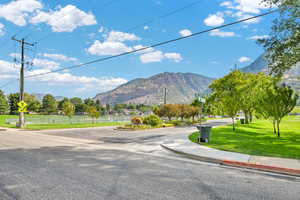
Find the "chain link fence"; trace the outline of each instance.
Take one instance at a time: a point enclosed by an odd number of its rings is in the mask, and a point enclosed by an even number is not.
[[[131,118],[130,116],[103,116],[97,119],[94,119],[88,116],[83,115],[81,116],[73,116],[70,118],[66,116],[58,115],[39,115],[37,116],[29,116],[25,117],[25,120],[27,124],[87,124],[92,123],[113,122],[129,122]],[[14,118],[6,119],[6,123],[11,124],[16,124],[18,121],[18,117]]]

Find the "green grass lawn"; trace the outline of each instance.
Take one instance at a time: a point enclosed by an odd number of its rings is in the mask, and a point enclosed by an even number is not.
[[[300,159],[300,116],[289,116],[284,119],[281,125],[281,137],[277,139],[277,136],[273,134],[272,124],[266,120],[257,120],[253,123],[248,125],[238,125],[236,132],[232,132],[232,127],[231,125],[213,128],[211,140],[209,144],[204,144],[206,146],[222,150],[243,153],[252,155],[267,156],[289,158]],[[189,136],[190,140],[197,143],[198,132],[195,132]]]
[[[113,126],[118,126],[123,125],[129,122],[102,122],[100,123],[95,123],[77,124],[31,124],[26,126],[26,129],[35,130],[39,130],[56,129],[75,128],[83,128],[96,127]]]
[[[83,128],[94,127],[113,126],[119,126],[128,123],[128,121],[126,122],[121,122],[115,121],[117,122],[112,122],[108,121],[109,122],[84,123],[72,123],[55,124],[57,123],[51,124],[52,123],[46,124],[28,124],[25,129],[36,130],[56,129],[73,128]],[[16,128],[17,127],[13,124],[8,124],[7,125],[6,120],[11,119],[18,119],[18,115],[0,115],[0,127],[12,128]],[[25,117],[28,121],[32,120],[49,118],[50,120],[55,119],[59,119],[60,117],[61,116],[37,115],[26,115]]]
[[[300,113],[300,106],[296,106],[291,113]]]

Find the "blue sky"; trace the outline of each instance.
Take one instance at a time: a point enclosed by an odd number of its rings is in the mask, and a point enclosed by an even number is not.
[[[29,42],[38,42],[33,48],[26,49],[26,60],[34,65],[27,67],[26,74],[31,75],[70,66],[99,58],[118,54],[147,46],[158,42],[175,38],[262,13],[268,10],[259,0],[203,0],[172,15],[162,18],[158,17],[191,4],[197,0],[183,0],[179,1],[169,0],[87,0],[20,0],[16,1],[2,0],[0,4],[0,85],[18,77],[19,64],[14,61],[19,61],[20,45],[10,39],[14,34],[18,39],[25,38]],[[132,79],[147,77],[163,72],[192,72],[215,78],[223,76],[231,70],[236,63],[240,67],[248,65],[263,53],[263,49],[256,43],[255,39],[269,36],[272,21],[277,15],[273,14],[262,18],[230,27],[183,40],[153,49],[72,70],[55,73],[26,80],[26,91],[30,93],[51,93],[55,95],[66,96],[92,97],[98,93],[112,89]],[[18,81],[2,88],[7,93],[18,91]],[[152,20],[151,24],[136,26]]]

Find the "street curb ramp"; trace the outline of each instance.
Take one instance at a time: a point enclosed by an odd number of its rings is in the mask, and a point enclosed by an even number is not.
[[[293,176],[300,177],[300,170],[296,169],[284,168],[272,166],[256,164],[252,163],[242,162],[227,160],[222,160],[208,157],[200,156],[194,154],[190,154],[182,151],[176,150],[167,146],[163,144],[160,146],[170,151],[184,156],[188,158],[200,161],[212,163],[221,165],[248,169],[257,170],[262,171],[275,173]]]

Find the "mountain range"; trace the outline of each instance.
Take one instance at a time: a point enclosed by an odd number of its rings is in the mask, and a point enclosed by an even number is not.
[[[114,104],[127,103],[152,105],[153,104],[161,104],[164,102],[165,90],[166,87],[166,103],[190,103],[194,98],[196,94],[204,95],[210,92],[208,86],[215,79],[194,73],[176,73],[164,72],[166,73],[161,73],[148,78],[139,78],[128,82],[110,91],[98,94],[95,96],[94,100],[99,100],[103,104]],[[268,73],[268,63],[265,55],[261,55],[252,63],[250,65],[240,69],[243,72],[255,73],[262,72]],[[300,83],[298,78],[300,75],[300,62],[295,66],[284,74],[284,81],[300,92]]]
[[[192,73],[174,73],[166,72],[159,74],[155,75],[149,78],[140,78],[132,80],[127,83],[122,85],[111,91],[110,91],[96,95],[95,100],[99,100],[103,104],[116,104],[123,103],[144,104],[148,105],[157,104],[163,104],[165,95],[165,89],[166,91],[166,103],[190,103],[195,96],[195,94],[201,93],[200,94],[208,93],[208,85],[215,79]]]

